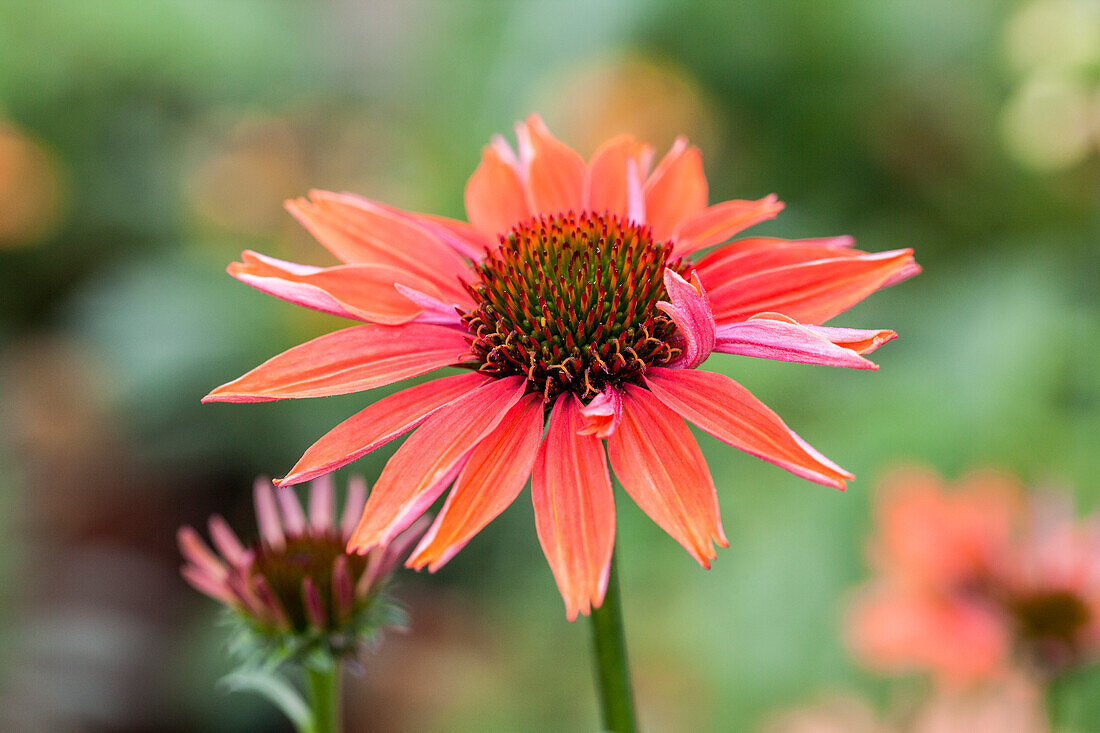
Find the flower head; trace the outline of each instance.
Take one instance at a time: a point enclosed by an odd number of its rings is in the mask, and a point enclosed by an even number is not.
[[[537,532],[571,619],[603,601],[616,524],[607,460],[633,500],[705,567],[725,540],[710,472],[685,419],[729,444],[818,483],[842,488],[852,476],[812,448],[741,385],[721,374],[696,370],[712,352],[866,369],[876,368],[864,355],[895,336],[894,332],[820,326],[877,290],[919,272],[910,250],[870,254],[851,249],[851,238],[792,240],[757,237],[725,243],[748,226],[775,217],[784,206],[773,196],[708,205],[700,152],[680,138],[654,167],[654,149],[625,135],[606,142],[588,161],[553,137],[537,115],[516,127],[517,149],[495,136],[464,190],[468,222],[400,211],[356,196],[317,191],[286,206],[342,264],[324,268],[288,263],[248,251],[228,271],[244,283],[291,302],[364,322],[292,348],[208,394],[206,401],[248,402],[357,392],[455,365],[469,371],[405,389],[375,402],[319,439],[278,484],[292,485],[327,473],[416,428],[383,470],[348,546],[361,552],[391,541],[453,484],[442,511],[407,564],[435,571],[514,500],[530,476]]]
[[[923,470],[908,470],[891,476],[880,495],[876,532],[870,544],[870,558],[878,573],[855,597],[848,615],[848,638],[855,655],[867,666],[894,672],[919,670],[931,672],[944,686],[958,686],[998,678],[1013,668],[1052,674],[1100,655],[1100,526],[1095,518],[1077,523],[1064,499],[1042,495],[1028,502],[1018,484],[1007,477],[987,472],[971,474],[950,491],[936,476]]]
[[[180,573],[193,587],[229,607],[255,632],[278,643],[297,638],[323,643],[334,656],[354,651],[358,642],[370,636],[385,619],[378,611],[376,600],[390,573],[426,529],[427,521],[417,523],[388,547],[380,547],[366,555],[347,554],[345,546],[365,504],[366,485],[358,476],[349,481],[348,495],[339,523],[334,516],[334,491],[331,476],[312,482],[307,515],[292,490],[274,491],[270,481],[261,477],[254,484],[254,501],[261,538],[247,548],[222,517],[215,515],[209,521],[210,536],[216,551],[211,549],[193,527],[185,526],[178,531],[178,542],[185,561]]]

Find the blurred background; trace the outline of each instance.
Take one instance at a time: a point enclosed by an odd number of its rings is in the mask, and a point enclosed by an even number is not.
[[[1081,512],[1097,507],[1100,469],[1100,6],[1090,0],[890,0],[714,2],[357,2],[5,0],[0,6],[0,538],[0,720],[11,730],[173,731],[289,729],[264,701],[222,690],[215,681],[230,667],[215,605],[180,580],[174,530],[220,511],[245,535],[252,531],[251,477],[283,474],[312,441],[377,395],[251,405],[199,405],[201,395],[275,353],[340,325],[339,321],[276,301],[234,282],[223,270],[246,247],[294,261],[328,264],[325,254],[281,207],[312,187],[356,192],[404,208],[463,218],[462,189],[490,135],[535,111],[584,156],[614,132],[632,132],[664,149],[682,132],[702,148],[713,201],[779,194],[788,210],[757,231],[787,237],[851,234],[866,251],[913,247],[926,272],[840,316],[833,325],[894,328],[901,336],[876,354],[877,374],[716,355],[708,366],[739,379],[809,441],[859,477],[842,495],[700,437],[717,484],[729,546],[705,572],[624,497],[619,503],[619,557],[639,712],[648,730],[753,730],[779,711],[823,694],[852,694],[883,704],[899,687],[858,670],[839,641],[841,602],[866,573],[864,548],[876,480],[896,465],[921,461],[951,478],[980,465],[1010,470],[1032,485],[1073,490]],[[348,689],[350,723],[371,730],[592,730],[597,725],[586,621],[569,624],[535,536],[528,493],[436,575],[403,573],[396,593],[408,605],[413,633],[390,637]],[[350,467],[373,481],[394,446]],[[1100,683],[1084,677],[1078,695],[1097,700]]]

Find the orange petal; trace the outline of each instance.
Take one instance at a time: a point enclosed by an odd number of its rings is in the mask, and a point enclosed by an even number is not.
[[[853,476],[821,455],[783,423],[779,417],[738,383],[723,374],[696,370],[682,370],[653,367],[647,370],[644,378],[647,386],[659,400],[686,419],[729,445],[775,464],[799,476],[815,482],[843,489]]]
[[[882,287],[897,274],[914,266],[911,249],[888,252],[838,256],[761,271],[721,282],[709,282],[700,275],[708,289],[712,308],[717,322],[724,323],[741,320],[760,312],[779,312],[801,323],[816,325],[824,322],[848,309]]]
[[[474,448],[435,522],[406,564],[417,569],[428,565],[431,572],[435,572],[484,527],[512,503],[529,478],[543,432],[543,403],[539,395],[529,393],[513,406],[494,430]]]
[[[627,383],[622,390],[623,418],[618,429],[608,440],[608,456],[613,470],[627,492],[645,513],[682,545],[706,569],[716,556],[713,542],[728,546],[721,524],[715,487],[701,450],[683,419],[646,390]]]
[[[652,154],[651,148],[638,142],[630,135],[620,135],[604,143],[593,155],[588,167],[590,186],[587,209],[599,213],[606,212],[621,217],[628,216],[629,203],[628,164],[632,159],[638,170],[643,170],[645,158]]]
[[[338,425],[323,436],[308,449],[285,477],[275,483],[283,487],[303,482],[328,473],[356,460],[417,426],[435,411],[485,382],[488,378],[476,373],[468,373],[438,379],[397,392],[374,403]]]
[[[722,243],[745,229],[763,221],[774,218],[785,206],[772,194],[758,201],[735,200],[727,201],[711,206],[683,221],[677,226],[673,234],[675,243],[673,252],[677,256],[685,256],[693,252]]]
[[[468,351],[468,345],[461,330],[437,325],[409,323],[395,326],[371,324],[356,326],[327,334],[292,348],[270,359],[237,379],[220,386],[203,398],[203,402],[258,402],[279,399],[316,397],[357,392],[395,382],[458,363]]]
[[[468,223],[445,217],[427,214],[415,214],[416,218],[459,254],[473,261],[477,261],[483,258],[487,250],[492,250],[498,246],[499,242],[498,237],[488,235],[476,229]]]
[[[362,516],[348,544],[348,549],[362,554],[379,545],[386,545],[422,514],[453,480],[465,456],[500,423],[507,411],[522,397],[525,381],[520,376],[491,380],[440,409],[412,434],[388,461],[370,494]]]
[[[486,146],[483,150],[482,161],[467,183],[465,190],[465,206],[469,222],[477,230],[495,240],[499,236],[505,234],[518,222],[526,219],[530,216],[518,172],[511,162],[504,159],[496,146]]]
[[[228,271],[234,278],[261,291],[290,302],[334,315],[377,323],[392,324],[405,323],[417,317],[423,309],[394,289],[397,282],[438,298],[440,293],[432,283],[405,270],[378,264],[344,265],[326,268],[314,268],[288,263],[250,251],[241,254],[244,261],[230,264]]]
[[[766,270],[823,259],[851,257],[857,257],[865,253],[849,248],[854,241],[851,237],[842,236],[833,238],[790,240],[764,237],[748,238],[732,242],[708,254],[696,263],[696,270],[704,282],[709,282],[716,286],[735,278]]]
[[[563,394],[557,399],[549,419],[547,433],[540,447],[532,474],[532,491],[537,535],[565,603],[568,618],[572,622],[580,612],[588,616],[592,607],[601,606],[606,591],[614,542],[615,518],[612,487],[600,440],[595,437],[577,434],[582,424],[578,400],[570,394]]]
[[[323,191],[311,191],[309,200],[302,198],[286,202],[286,207],[314,237],[344,263],[382,264],[401,269],[428,280],[455,302],[466,303],[469,299],[457,280],[470,277],[470,269],[463,259],[450,247],[418,223],[412,215],[357,196]]]
[[[659,164],[645,185],[645,206],[647,223],[652,227],[654,239],[663,240],[670,238],[678,225],[707,208],[707,184],[703,171],[701,153],[696,147],[688,147],[686,139],[680,137]]]
[[[525,181],[529,208],[532,214],[556,214],[569,211],[580,212],[584,206],[587,172],[583,158],[568,146],[554,138],[538,114],[532,114],[524,125],[516,129],[521,149],[521,163],[526,165]]]

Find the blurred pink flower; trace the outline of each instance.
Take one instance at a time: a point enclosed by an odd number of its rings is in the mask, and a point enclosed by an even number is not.
[[[341,517],[334,516],[334,481],[330,474],[311,483],[307,514],[291,489],[275,491],[270,480],[261,477],[255,481],[254,499],[260,539],[247,548],[222,517],[215,515],[209,519],[210,536],[216,551],[209,547],[194,528],[185,525],[178,531],[178,542],[185,561],[180,573],[193,587],[236,611],[255,630],[276,636],[320,632],[330,635],[348,632],[340,651],[350,650],[363,620],[362,616],[388,576],[425,532],[429,519],[420,520],[389,544],[362,556],[346,553],[346,544],[366,502],[366,486],[361,477],[351,477]]]
[[[876,531],[869,544],[869,559],[877,574],[861,588],[849,607],[846,622],[847,640],[857,659],[868,667],[894,673],[929,671],[942,686],[956,687],[997,677],[1010,668],[1029,667],[1050,674],[1095,655],[1100,647],[1100,547],[1095,518],[1076,524],[1067,502],[1053,497],[1038,497],[1029,508],[1021,487],[1008,477],[990,472],[972,473],[948,491],[938,477],[928,471],[909,469],[890,476],[879,494]]]

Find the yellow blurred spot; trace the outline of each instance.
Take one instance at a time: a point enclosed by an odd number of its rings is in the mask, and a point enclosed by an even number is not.
[[[59,223],[63,187],[57,160],[45,147],[19,131],[0,123],[0,247],[18,246],[41,241],[54,232]]]
[[[1090,151],[1090,135],[1092,127],[1092,111],[1089,90],[1084,85],[1068,77],[1054,76],[1036,76],[1021,86],[1002,112],[1002,134],[1008,151],[1022,164],[1035,170],[1044,171],[1067,168],[1083,160]]]
[[[1004,43],[1010,64],[1019,71],[1073,69],[1089,66],[1100,58],[1100,4],[1093,0],[1038,0],[1020,8],[1006,25]]]
[[[229,130],[215,130],[212,134],[213,139],[200,152],[199,162],[189,171],[185,187],[187,200],[193,210],[205,223],[242,234],[265,235],[283,227],[286,217],[281,202],[299,194],[306,188],[298,143],[292,127],[282,120],[266,118],[246,118],[238,121]]]
[[[712,111],[701,89],[685,70],[674,65],[628,56],[593,64],[589,62],[547,82],[532,108],[543,111],[556,135],[587,156],[607,139],[622,133],[634,134],[639,140],[656,145],[658,156],[663,155],[677,135],[683,134],[706,151],[708,156],[714,155],[719,141]]]

